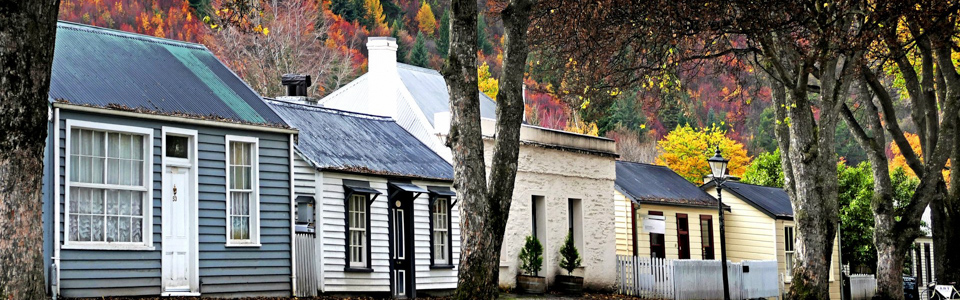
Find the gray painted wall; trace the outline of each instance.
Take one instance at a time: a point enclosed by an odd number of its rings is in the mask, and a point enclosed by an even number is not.
[[[62,244],[64,223],[63,182],[66,178],[66,119],[71,119],[149,128],[153,128],[153,195],[153,251],[113,250],[61,250],[61,294],[66,297],[89,297],[139,295],[156,296],[161,293],[161,251],[162,247],[161,226],[161,157],[161,127],[166,126],[198,130],[198,206],[200,292],[205,296],[229,297],[234,296],[291,296],[290,220],[289,135],[276,133],[259,132],[90,114],[60,110],[60,177],[58,181],[60,188],[60,234]],[[261,241],[261,247],[228,248],[224,246],[225,238],[225,135],[253,136],[259,138],[259,166]],[[53,223],[52,214],[44,214],[45,223]],[[54,236],[47,231],[45,240],[52,240]],[[47,156],[46,163],[52,165],[52,154]],[[46,177],[52,176],[51,172],[45,172]]]

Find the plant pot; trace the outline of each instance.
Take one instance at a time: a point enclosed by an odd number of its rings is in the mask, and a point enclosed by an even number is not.
[[[556,282],[555,286],[559,292],[569,295],[578,295],[582,294],[583,288],[583,277],[562,275],[556,275]]]
[[[518,290],[522,293],[533,294],[544,294],[546,290],[546,277],[535,276],[519,275],[517,277],[517,286]]]

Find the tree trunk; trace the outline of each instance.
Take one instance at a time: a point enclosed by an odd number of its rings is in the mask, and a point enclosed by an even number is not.
[[[0,6],[0,81],[0,120],[4,129],[0,131],[0,299],[40,299],[45,296],[44,279],[41,185],[43,165],[43,152],[45,144],[47,107],[59,0],[31,1],[4,1]]]
[[[840,63],[839,54],[834,57],[786,61],[784,55],[775,43],[775,36],[765,37],[763,45],[765,58],[778,71],[774,74],[777,78],[773,92],[774,104],[777,108],[778,122],[784,125],[777,127],[777,136],[782,155],[785,189],[791,200],[797,232],[795,247],[796,261],[789,293],[789,299],[829,299],[829,274],[838,220],[836,167],[837,159],[834,154],[835,132],[843,97],[847,92],[849,85],[848,70],[851,62]],[[823,73],[819,74],[821,91],[818,95],[820,113],[819,120],[814,117],[812,108],[814,104],[808,100],[808,82],[815,60]]]
[[[506,41],[503,66],[497,100],[495,138],[489,183],[487,182],[480,118],[476,63],[477,43],[477,2],[470,0],[454,0],[451,5],[452,16],[449,54],[443,72],[450,93],[451,125],[446,145],[452,148],[455,174],[454,186],[457,190],[461,205],[461,254],[458,287],[454,295],[454,299],[493,299],[498,296],[499,266],[501,246],[510,208],[514,187],[519,149],[519,135],[523,114],[522,82],[527,54],[526,35],[529,23],[530,0],[512,0],[501,13],[504,24]]]
[[[960,262],[960,252],[957,248],[957,241],[960,241],[960,204],[960,199],[955,193],[939,199],[935,199],[930,203],[932,223],[930,225],[933,235],[933,261],[936,281],[940,284],[955,284],[960,283]],[[952,180],[951,185],[957,186],[959,184]],[[950,172],[960,172],[956,167]],[[955,159],[952,166],[959,166]]]

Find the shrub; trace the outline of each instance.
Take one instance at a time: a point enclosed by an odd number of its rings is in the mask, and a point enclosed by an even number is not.
[[[559,266],[567,271],[568,275],[572,275],[573,270],[581,266],[581,258],[574,244],[572,237],[569,232],[563,245],[559,250],[560,254],[560,259]]]
[[[523,273],[529,276],[536,276],[542,265],[543,259],[542,257],[543,249],[541,244],[537,238],[533,236],[527,236],[524,247],[520,250],[519,258],[521,261],[521,269]]]

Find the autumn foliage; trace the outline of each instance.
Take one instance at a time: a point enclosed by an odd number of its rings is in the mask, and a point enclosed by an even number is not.
[[[892,172],[898,168],[903,168],[907,176],[913,178],[917,178],[916,173],[908,165],[898,145],[894,142],[890,142],[890,156],[892,157],[889,163],[889,168]],[[918,155],[921,161],[923,160],[919,136],[916,134],[907,132],[903,134],[913,149],[914,153]],[[951,161],[948,160],[946,164],[945,170],[942,171],[944,179],[949,183]]]
[[[715,150],[718,146],[724,158],[729,159],[728,170],[729,174],[735,176],[741,176],[746,170],[751,158],[742,144],[726,136],[726,131],[714,125],[700,129],[696,129],[688,125],[678,127],[669,133],[657,145],[658,155],[654,163],[669,167],[689,181],[695,183],[702,183],[703,177],[711,172],[707,159],[714,155]]]

